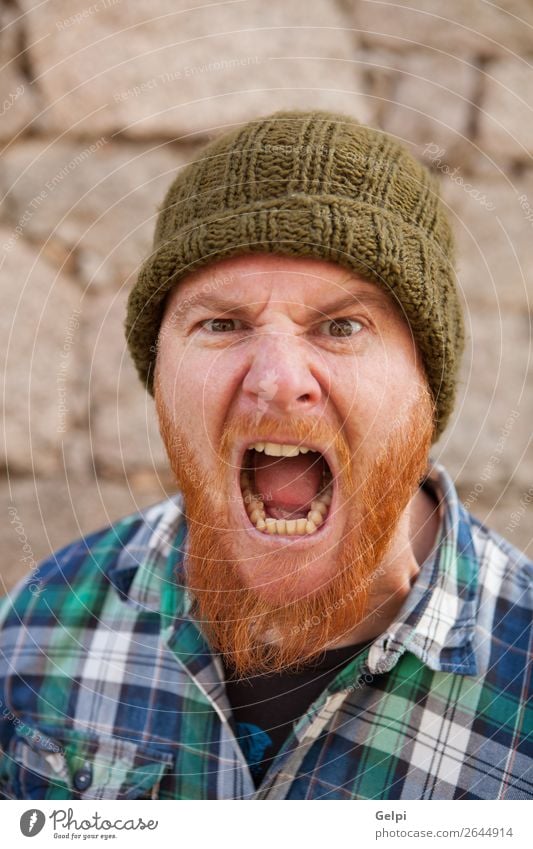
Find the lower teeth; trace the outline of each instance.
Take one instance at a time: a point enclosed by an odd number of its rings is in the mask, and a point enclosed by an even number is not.
[[[292,536],[313,534],[324,521],[328,515],[332,497],[332,483],[316,499],[311,502],[311,508],[308,512],[306,517],[295,519],[278,519],[267,516],[263,501],[252,493],[249,477],[244,471],[241,475],[241,488],[244,505],[251,522],[260,532],[270,535],[287,535]]]

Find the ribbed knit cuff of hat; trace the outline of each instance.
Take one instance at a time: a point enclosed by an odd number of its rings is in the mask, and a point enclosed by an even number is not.
[[[403,311],[419,348],[436,408],[433,443],[444,430],[454,405],[458,367],[464,347],[464,323],[455,280],[453,238],[434,176],[392,137],[364,126],[347,116],[316,111],[312,112],[282,112],[252,121],[218,138],[203,149],[200,157],[182,170],[171,185],[158,216],[152,252],[143,265],[129,297],[125,327],[129,349],[142,381],[152,395],[158,335],[167,295],[181,279],[201,267],[226,257],[247,253],[264,252],[329,260],[382,287]]]

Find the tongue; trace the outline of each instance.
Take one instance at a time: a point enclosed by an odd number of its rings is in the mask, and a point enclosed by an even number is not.
[[[305,516],[306,509],[315,497],[320,487],[323,464],[321,456],[315,453],[301,454],[295,457],[287,458],[277,458],[255,452],[255,491],[260,494],[266,507],[294,512],[302,511]]]

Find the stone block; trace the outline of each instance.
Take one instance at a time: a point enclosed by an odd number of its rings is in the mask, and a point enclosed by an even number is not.
[[[531,51],[531,27],[533,23],[533,5],[527,0],[505,0],[505,4],[488,3],[483,0],[448,0],[445,4],[440,0],[401,0],[391,3],[380,0],[360,0],[351,5],[353,22],[360,32],[365,44],[401,51],[415,51],[423,47],[431,47],[440,52],[444,51],[451,55],[496,56]]]
[[[38,90],[32,80],[28,79],[27,58],[24,53],[22,40],[23,24],[14,10],[2,3],[0,10],[0,141],[4,142],[13,141],[17,134],[24,132],[30,128],[35,117],[40,111],[40,104]]]
[[[477,496],[477,489],[468,484],[456,483],[457,490],[460,498],[474,516],[487,526],[496,531],[504,537],[513,545],[533,559],[533,535],[531,530],[533,519],[533,487],[525,490],[512,486],[506,489],[502,486],[490,488]]]
[[[39,75],[48,110],[42,117],[42,126],[51,131],[98,135],[121,130],[133,137],[183,138],[189,134],[215,132],[221,127],[281,108],[339,108],[367,121],[371,116],[369,105],[362,93],[357,68],[353,65],[354,37],[349,16],[329,0],[317,0],[311,4],[301,0],[286,4],[255,1],[215,4],[177,4],[171,0],[156,0],[148,5],[102,0],[89,8],[84,0],[56,0],[53,12],[28,0],[22,0],[32,51],[32,62]],[[49,37],[41,44],[37,40],[44,27]]]
[[[0,245],[4,254],[4,261],[0,269],[0,286],[2,301],[0,324],[5,382],[4,395],[5,439],[2,443],[2,462],[7,465],[10,473],[53,473],[62,467],[64,446],[83,417],[83,400],[81,390],[83,354],[80,338],[83,310],[78,291],[67,275],[61,275],[52,264],[12,231],[0,228]]]
[[[138,267],[150,250],[158,207],[170,183],[191,152],[190,147],[179,153],[168,145],[153,147],[114,142],[102,135],[91,142],[73,142],[58,141],[51,144],[35,140],[24,142],[13,147],[3,156],[3,182],[8,191],[7,208],[4,218],[8,217],[13,227],[22,227],[25,235],[46,244],[46,250],[74,269],[82,284],[91,289],[105,287],[118,288]]]
[[[531,164],[533,153],[533,134],[531,130],[533,123],[533,76],[532,55],[525,61],[517,58],[507,58],[491,62],[485,67],[486,81],[486,90],[481,106],[479,121],[479,144],[483,152],[496,159],[499,164],[513,160]],[[531,55],[533,53],[533,38],[530,30],[529,34]]]
[[[442,195],[450,210],[458,248],[458,280],[467,302],[475,309],[489,310],[495,316],[500,311],[516,311],[526,314],[533,299],[533,174],[513,178],[502,174],[490,177],[466,173],[452,164],[441,177]]]
[[[533,418],[533,396],[530,389],[533,376],[531,352],[531,328],[528,314],[490,311],[474,304],[466,313],[467,343],[460,374],[456,407],[451,421],[438,443],[433,448],[433,456],[445,464],[454,478],[460,481],[464,491],[476,502],[488,493],[501,492],[509,484],[521,491],[528,488],[533,478],[533,454],[531,450],[531,422]]]
[[[411,54],[389,55],[381,73],[392,76],[391,90],[382,119],[383,129],[408,142],[425,145],[432,144],[445,147],[449,155],[458,155],[469,147],[468,135],[470,115],[476,82],[477,70],[459,58],[439,55],[432,51],[422,50]]]
[[[108,476],[142,471],[165,474],[168,469],[168,462],[158,428],[154,401],[144,388],[138,377],[128,352],[123,325],[126,312],[127,291],[125,287],[121,292],[115,295],[101,295],[89,306],[88,317],[90,332],[87,342],[90,357],[88,391],[91,409],[90,435],[94,462],[98,470]]]

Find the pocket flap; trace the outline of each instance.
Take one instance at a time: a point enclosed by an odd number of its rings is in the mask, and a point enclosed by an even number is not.
[[[70,729],[39,729],[23,723],[13,738],[7,751],[3,753],[4,772],[7,776],[7,789],[13,798],[96,799],[126,799],[157,798],[158,785],[165,772],[173,763],[172,753],[129,740],[86,733]]]

